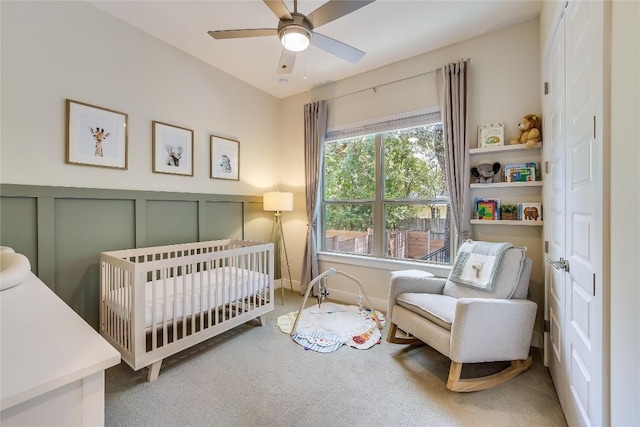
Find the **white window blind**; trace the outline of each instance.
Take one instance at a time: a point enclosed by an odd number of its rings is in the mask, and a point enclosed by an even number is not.
[[[357,122],[343,124],[326,130],[325,141],[331,141],[377,133],[426,125],[434,124],[442,121],[440,111],[428,110],[420,110],[383,117],[369,119]]]

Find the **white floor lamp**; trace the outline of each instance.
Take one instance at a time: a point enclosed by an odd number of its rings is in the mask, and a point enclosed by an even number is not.
[[[293,211],[293,193],[276,191],[277,192],[266,192],[263,196],[263,211],[275,211],[271,234],[271,241],[274,241],[275,246],[274,263],[274,279],[282,279],[281,266],[281,250],[284,249],[284,253],[291,290],[293,291],[290,268],[281,219],[281,212],[289,211]],[[284,305],[284,286],[281,280],[281,292],[282,302]],[[275,232],[275,241],[274,239]]]

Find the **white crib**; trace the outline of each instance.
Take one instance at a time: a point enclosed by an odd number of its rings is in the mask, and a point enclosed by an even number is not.
[[[156,380],[163,359],[178,352],[253,319],[258,318],[263,326],[265,322],[265,314],[273,310],[274,244],[235,240],[212,241],[115,251],[100,253],[101,277],[100,332],[121,354],[123,360],[135,370],[149,366],[148,381]]]

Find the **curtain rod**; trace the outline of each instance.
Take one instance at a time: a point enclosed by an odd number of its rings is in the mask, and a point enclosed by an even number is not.
[[[433,73],[438,70],[432,70],[430,71],[403,78],[389,82],[384,83],[369,87],[345,94],[341,95],[331,98],[326,99],[325,101],[330,101],[345,97],[364,92],[371,90],[376,92],[378,88],[394,84],[408,80],[428,75]]]
[[[390,85],[412,79],[419,77],[425,76],[436,72],[436,71],[442,67],[426,72],[407,77],[389,82],[384,83],[359,90],[331,98],[326,99],[325,101],[330,101],[349,96],[370,90],[376,92],[378,88]],[[463,61],[469,62],[471,58],[467,58]]]

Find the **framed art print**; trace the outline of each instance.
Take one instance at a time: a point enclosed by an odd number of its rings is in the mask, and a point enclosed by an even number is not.
[[[66,99],[66,116],[67,120],[66,127],[66,164],[73,164],[122,169],[128,169],[128,132],[127,128],[128,114],[68,99]]]
[[[210,138],[211,151],[210,162],[211,178],[218,179],[239,180],[239,141],[232,140],[213,135]]]
[[[188,129],[156,121],[152,121],[152,147],[153,169],[153,173],[163,173],[190,176],[194,176],[193,161],[194,157],[193,148],[193,130]]]

